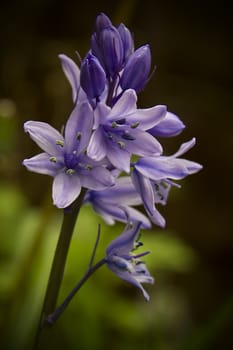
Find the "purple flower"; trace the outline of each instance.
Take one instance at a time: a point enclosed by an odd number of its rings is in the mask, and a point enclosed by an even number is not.
[[[81,86],[86,93],[89,99],[97,98],[101,95],[105,88],[106,78],[105,72],[101,65],[96,57],[89,53],[82,62],[81,67],[80,80]]]
[[[106,263],[109,269],[113,271],[116,275],[125,281],[135,286],[141,290],[146,300],[149,301],[149,296],[143,287],[141,283],[149,283],[153,284],[154,280],[143,262],[139,258],[149,253],[148,251],[137,255],[133,253],[142,243],[137,241],[141,224],[140,222],[136,222],[132,227],[127,226],[124,232],[110,243],[106,250]]]
[[[69,118],[66,125],[64,137],[56,130],[48,124],[43,122],[29,121],[24,124],[25,132],[28,132],[30,136],[44,152],[29,159],[24,159],[23,164],[31,171],[49,175],[54,177],[52,194],[54,204],[59,208],[64,208],[70,205],[79,195],[82,187],[98,190],[113,185],[114,179],[109,170],[101,163],[96,162],[89,158],[85,153],[86,148],[89,142],[90,137],[93,125],[93,111],[88,102],[83,102],[76,105]]]
[[[113,166],[126,172],[130,172],[130,159],[132,154],[142,156],[157,155],[162,152],[162,148],[159,142],[152,136],[146,130],[151,128],[161,121],[166,115],[166,106],[157,106],[147,109],[137,109],[136,103],[137,101],[137,97],[134,90],[127,90],[116,103],[112,109],[102,102],[98,104],[95,110],[95,114],[94,131],[91,137],[87,150],[87,155],[97,161],[107,157]]]
[[[195,145],[195,138],[194,138],[188,142],[182,144],[179,150],[173,156],[165,156],[145,157],[138,160],[134,166],[134,170],[132,173],[132,180],[137,190],[140,194],[145,208],[152,222],[162,227],[165,227],[165,221],[154,205],[156,203],[160,203],[165,204],[171,184],[177,186],[172,180],[179,180],[202,169],[200,164],[178,157],[182,155]]]
[[[120,81],[120,85],[123,90],[133,89],[137,92],[139,92],[143,89],[147,82],[149,73],[151,66],[151,54],[149,45],[144,45],[136,50],[129,58],[122,74]]]
[[[130,177],[125,176],[117,179],[115,182],[114,186],[105,189],[100,191],[89,190],[85,196],[84,203],[88,203],[91,204],[96,213],[102,216],[106,223],[110,225],[115,224],[115,221],[126,222],[131,222],[140,221],[143,228],[147,229],[151,227],[151,224],[147,217],[138,210],[131,206],[137,206],[142,204],[141,198],[139,194],[136,190],[134,185],[133,185]]]

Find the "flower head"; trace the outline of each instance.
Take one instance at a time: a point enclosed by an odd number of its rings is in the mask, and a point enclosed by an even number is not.
[[[138,239],[139,231],[141,224],[140,222],[135,222],[132,227],[127,226],[124,232],[109,244],[106,250],[106,261],[108,268],[114,272],[117,276],[129,283],[135,286],[141,290],[146,300],[149,301],[149,296],[143,287],[141,283],[149,283],[153,284],[154,280],[145,265],[145,263],[140,260],[140,257],[147,255],[149,253],[148,251],[140,254],[134,254],[135,250],[143,244],[136,239]]]
[[[76,105],[67,122],[65,129],[65,133],[64,137],[56,130],[48,124],[43,122],[29,121],[24,124],[25,130],[44,152],[29,159],[24,159],[23,164],[31,171],[49,175],[54,177],[53,186],[53,200],[55,205],[59,208],[64,208],[70,205],[79,195],[82,187],[98,190],[113,185],[114,179],[110,172],[103,163],[97,162],[89,158],[85,153],[86,148],[89,142],[90,137],[93,124],[93,111],[88,102],[84,102]]]
[[[171,180],[179,180],[202,169],[202,166],[198,163],[178,157],[188,151],[196,143],[194,138],[188,142],[183,143],[177,152],[171,156],[158,156],[140,158],[135,164],[132,174],[132,180],[137,190],[140,194],[145,208],[151,220],[156,224],[162,227],[165,227],[165,220],[155,207],[155,203],[165,204],[171,185],[179,187],[179,186]]]

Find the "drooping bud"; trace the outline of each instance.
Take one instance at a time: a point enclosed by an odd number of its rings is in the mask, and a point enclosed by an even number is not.
[[[170,137],[175,136],[180,134],[185,127],[185,126],[178,116],[168,111],[164,119],[158,124],[152,128],[147,131],[152,135],[156,137]]]
[[[151,53],[149,45],[144,45],[137,49],[129,58],[122,75],[120,82],[120,84],[123,90],[129,89],[133,89],[137,92],[141,91],[144,87],[147,81],[151,65]]]
[[[82,88],[90,99],[97,98],[101,95],[105,88],[106,76],[105,72],[98,60],[95,56],[89,53],[88,53],[86,57],[84,59],[81,65],[80,79],[80,83]]]
[[[123,58],[124,63],[126,63],[129,57],[134,51],[134,42],[131,33],[127,27],[122,23],[118,26],[118,31],[120,35],[122,41],[124,53]]]
[[[117,29],[113,26],[108,26],[99,31],[94,33],[92,36],[91,44],[91,48],[92,54],[96,56],[99,60],[106,72],[106,76],[115,77],[122,68],[123,62],[123,55],[124,53],[122,41],[119,33]]]

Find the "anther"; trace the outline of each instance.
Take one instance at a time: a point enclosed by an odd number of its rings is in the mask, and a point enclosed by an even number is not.
[[[64,147],[64,141],[60,140],[56,140],[56,144],[62,147]]]
[[[57,158],[52,156],[52,157],[49,158],[49,161],[56,163],[57,162]]]
[[[73,175],[75,172],[75,170],[73,169],[67,169],[66,172],[67,175]]]

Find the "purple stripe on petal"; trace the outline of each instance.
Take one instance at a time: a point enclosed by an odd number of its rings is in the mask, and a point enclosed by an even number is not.
[[[72,152],[75,150],[78,154],[82,152],[87,146],[89,142],[93,125],[93,110],[88,102],[77,103],[73,110],[67,122],[65,130],[66,152]]]

